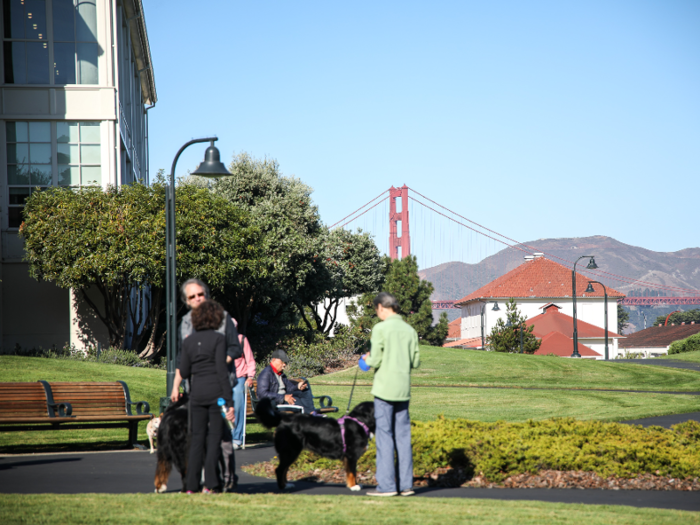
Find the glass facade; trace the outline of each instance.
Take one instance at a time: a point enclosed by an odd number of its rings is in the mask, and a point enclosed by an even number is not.
[[[17,229],[22,221],[21,212],[27,199],[33,191],[57,184],[63,186],[78,187],[88,185],[101,185],[100,123],[71,121],[57,122],[6,122],[8,209],[8,227]]]
[[[3,45],[5,82],[10,84],[98,84],[98,74],[97,9],[95,0],[3,0]],[[48,6],[52,15],[51,24],[47,24]],[[50,66],[50,52],[53,52],[53,64]]]

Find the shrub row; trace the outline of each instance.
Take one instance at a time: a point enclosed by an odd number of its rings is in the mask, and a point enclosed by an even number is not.
[[[9,354],[27,357],[36,357],[54,359],[65,359],[88,362],[96,362],[101,363],[135,367],[162,369],[166,369],[165,360],[161,360],[161,363],[155,364],[145,359],[141,359],[136,352],[114,348],[110,348],[103,350],[98,347],[90,347],[85,351],[78,349],[75,346],[67,345],[62,348],[53,347],[49,349],[38,348],[24,349],[18,346]]]
[[[668,354],[673,354],[689,352],[696,351],[700,351],[700,332],[682,340],[675,341],[670,345],[669,349]]]
[[[287,337],[276,346],[285,350],[288,354],[290,361],[284,373],[289,377],[311,377],[322,374],[329,369],[342,368],[360,352],[368,336],[358,328],[339,326],[333,338],[327,338],[315,333],[314,338],[310,343],[303,335],[296,335]],[[269,364],[270,356],[257,360],[257,373]]]
[[[700,477],[700,423],[692,421],[676,425],[670,430],[659,427],[646,427],[562,418],[521,423],[484,423],[460,419],[448,420],[441,417],[432,422],[412,422],[412,439],[415,476],[424,476],[440,468],[450,467],[465,469],[470,477],[481,474],[491,482],[500,482],[512,475],[527,473],[535,474],[541,470],[585,471],[594,472],[603,477],[615,476],[630,478],[646,473],[685,479]],[[294,468],[304,470],[340,468],[340,463],[303,452]],[[358,472],[375,471],[376,446],[373,441],[358,465]]]

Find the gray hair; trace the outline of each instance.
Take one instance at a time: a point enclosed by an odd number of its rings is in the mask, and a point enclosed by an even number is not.
[[[191,284],[195,284],[201,287],[204,291],[206,300],[211,298],[210,293],[209,287],[205,283],[199,279],[195,278],[192,278],[185,281],[180,287],[180,292],[182,301],[187,305],[187,297],[185,293],[186,287]]]
[[[381,292],[374,298],[373,302],[375,310],[380,303],[384,308],[389,308],[398,314],[399,308],[398,302],[395,297],[391,294],[387,292]]]

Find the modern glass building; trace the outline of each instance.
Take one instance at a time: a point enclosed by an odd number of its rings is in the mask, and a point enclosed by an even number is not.
[[[148,181],[148,110],[154,106],[157,98],[145,21],[141,0],[2,0],[0,23],[2,30],[2,53],[0,57],[0,261],[0,329],[2,349],[6,351],[16,346],[33,347],[104,341],[102,323],[91,323],[87,315],[79,316],[72,293],[49,283],[41,283],[29,278],[22,241],[18,234],[25,199],[35,190],[52,186],[74,187],[120,185],[139,180]]]

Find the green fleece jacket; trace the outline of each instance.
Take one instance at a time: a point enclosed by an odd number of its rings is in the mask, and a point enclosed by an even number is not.
[[[366,360],[367,364],[375,369],[372,392],[374,396],[386,401],[410,401],[410,377],[412,368],[418,368],[420,364],[418,335],[415,330],[408,324],[397,313],[376,325],[372,330],[370,354]]]

